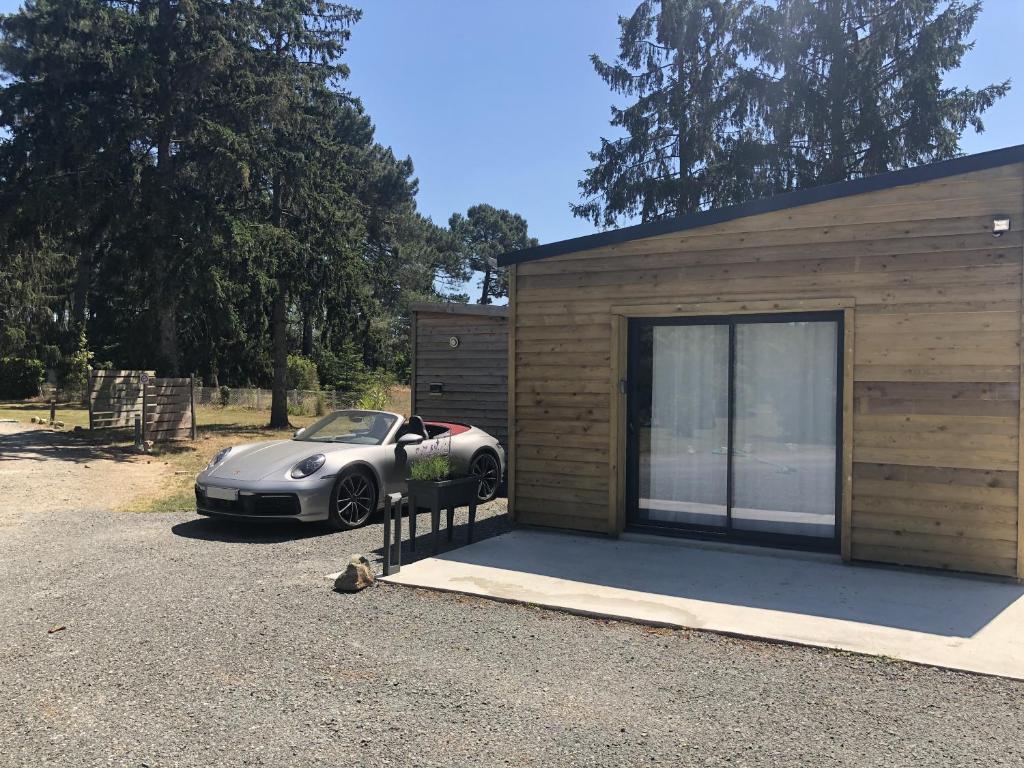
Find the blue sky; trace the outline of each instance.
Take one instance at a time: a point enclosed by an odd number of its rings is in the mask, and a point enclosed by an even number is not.
[[[545,243],[593,232],[592,224],[573,218],[567,205],[578,197],[576,183],[589,163],[587,155],[609,131],[609,107],[613,98],[588,61],[591,53],[613,58],[616,48],[618,15],[632,12],[636,0],[516,0],[512,3],[469,0],[352,0],[365,14],[354,30],[348,56],[352,72],[348,87],[362,99],[377,126],[377,138],[401,156],[412,155],[420,182],[419,209],[441,224],[451,215],[481,201],[516,211],[527,217],[531,233]],[[988,0],[972,35],[978,44],[949,82],[978,86],[1007,78],[1014,80],[1014,90],[985,115],[986,134],[964,136],[963,149],[971,153],[1024,142],[1024,55],[1024,0]],[[0,10],[10,12],[20,5],[14,0],[0,0]]]
[[[577,182],[589,164],[587,152],[598,146],[601,135],[611,136],[608,121],[612,94],[592,70],[590,53],[613,58],[617,45],[617,16],[633,12],[636,0],[517,0],[513,2],[484,2],[480,0],[366,0],[363,20],[354,28],[348,59],[353,70],[348,87],[361,98],[378,126],[378,139],[402,155],[412,155],[420,181],[419,209],[438,222],[481,201],[523,213],[534,236],[548,242],[590,233],[594,226],[572,217],[567,204],[577,199]],[[949,82],[979,86],[1011,77],[1015,89],[985,115],[986,133],[964,136],[963,147],[969,154],[1024,142],[1024,0],[988,0],[972,34],[978,44]]]

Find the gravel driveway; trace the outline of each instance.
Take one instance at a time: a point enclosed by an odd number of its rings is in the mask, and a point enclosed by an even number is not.
[[[75,511],[36,511],[0,529],[0,766],[457,766],[808,765],[823,766],[1024,765],[1024,684],[824,651],[598,621],[536,609],[380,585],[356,595],[333,594],[324,578],[356,551],[379,557],[380,523],[342,535],[308,527],[243,527],[214,523],[185,513],[140,515]],[[489,505],[482,527],[488,535],[505,530],[503,502]]]

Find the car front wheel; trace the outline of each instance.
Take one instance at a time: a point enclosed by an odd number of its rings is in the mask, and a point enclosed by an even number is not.
[[[351,530],[364,524],[376,508],[377,494],[373,480],[364,471],[350,470],[342,473],[335,483],[329,516],[330,523],[336,530]]]
[[[482,451],[473,458],[470,465],[470,474],[478,477],[479,483],[477,495],[478,503],[483,503],[491,501],[496,497],[501,480],[500,465],[494,454],[488,451]]]

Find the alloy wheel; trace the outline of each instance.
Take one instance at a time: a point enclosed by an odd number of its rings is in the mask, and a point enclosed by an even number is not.
[[[374,492],[370,483],[362,474],[350,474],[342,480],[339,486],[337,500],[337,515],[347,526],[354,527],[360,525],[369,517],[372,512]]]
[[[500,480],[500,469],[496,458],[489,452],[479,454],[473,461],[470,470],[471,474],[479,478],[478,501],[483,502],[490,501],[496,496]]]

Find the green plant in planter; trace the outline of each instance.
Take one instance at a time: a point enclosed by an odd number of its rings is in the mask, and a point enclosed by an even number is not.
[[[452,463],[450,457],[444,454],[434,454],[415,461],[410,466],[409,479],[416,481],[437,482],[450,479],[452,471]]]

